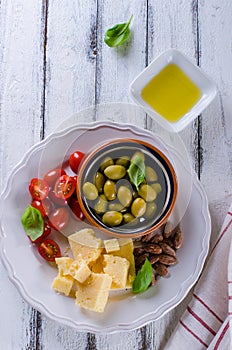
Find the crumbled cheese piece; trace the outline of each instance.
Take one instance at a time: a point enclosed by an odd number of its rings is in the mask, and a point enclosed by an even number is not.
[[[98,312],[103,312],[105,308],[108,299],[110,287],[112,282],[112,278],[107,274],[101,274],[91,273],[88,279],[82,284],[78,282],[78,288],[76,294],[76,304],[86,309]]]
[[[56,258],[55,261],[58,267],[59,273],[61,275],[70,275],[70,274],[69,270],[71,265],[73,261],[74,260],[69,257],[59,257],[61,258]]]
[[[82,283],[90,276],[91,272],[91,271],[85,261],[81,259],[79,259],[73,261],[69,269],[70,273],[71,276],[76,280],[81,283]]]
[[[115,251],[111,253],[111,254],[115,256],[119,256],[128,260],[130,264],[127,282],[126,288],[127,286],[128,288],[132,287],[133,282],[136,275],[135,264],[134,256],[133,254],[133,250],[134,248],[132,239],[128,238],[119,238],[118,241],[119,241],[120,249],[119,251]]]
[[[128,260],[124,258],[116,256],[110,255],[104,255],[104,262],[105,266],[103,268],[104,272],[112,277],[112,283],[111,287],[112,289],[119,288],[126,288],[127,279],[128,275],[128,272],[130,264]]]
[[[73,286],[74,279],[73,278],[73,277],[67,275],[67,276],[58,275],[54,280],[52,286],[57,292],[64,294],[67,296],[69,295]]]
[[[75,259],[77,259],[81,254],[82,259],[85,260],[88,265],[94,263],[98,258],[101,254],[103,249],[102,246],[102,240],[97,238],[96,237],[94,231],[91,229],[83,229],[69,236],[68,238],[74,258]]]
[[[120,248],[119,244],[118,239],[111,239],[109,240],[105,240],[103,241],[106,252],[109,253],[111,252],[120,250]]]

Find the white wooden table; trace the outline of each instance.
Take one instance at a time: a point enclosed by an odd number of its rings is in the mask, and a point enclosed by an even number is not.
[[[191,157],[193,165],[207,193],[212,220],[212,230],[211,243],[215,241],[227,209],[232,200],[232,27],[232,0],[119,0],[115,1],[105,0],[0,0],[0,47],[0,176],[2,189],[11,170],[29,148],[52,132],[66,117],[83,108],[96,104],[116,101],[131,102],[128,91],[129,84],[138,73],[161,52],[171,47],[179,49],[203,69],[217,84],[219,92],[215,100],[199,118],[181,134]],[[191,294],[177,307],[159,320],[137,330],[114,335],[82,333],[48,319],[25,302],[7,276],[5,269],[0,263],[0,298],[1,302],[0,323],[0,348],[6,350],[26,349],[30,350],[89,349],[162,349],[186,306]],[[111,49],[104,44],[103,39],[105,30],[114,24],[128,20],[133,13],[131,42],[120,49]],[[150,129],[149,121],[141,120],[141,126]]]

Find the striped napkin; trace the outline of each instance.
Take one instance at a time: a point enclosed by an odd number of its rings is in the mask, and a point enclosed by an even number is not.
[[[228,350],[232,349],[232,242],[232,204],[225,219],[221,230],[217,240],[210,253],[209,259],[205,268],[194,290],[192,299],[169,340],[164,350],[199,350],[207,348],[211,350]]]

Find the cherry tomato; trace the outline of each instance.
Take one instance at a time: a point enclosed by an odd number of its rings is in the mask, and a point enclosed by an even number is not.
[[[59,177],[66,174],[65,170],[61,168],[56,168],[54,169],[53,169],[49,171],[45,174],[44,179],[50,186],[54,184]]]
[[[52,262],[56,261],[55,260],[55,258],[61,257],[61,253],[60,248],[56,242],[50,239],[45,239],[38,247],[38,251],[41,256],[46,260]]]
[[[54,190],[55,194],[58,198],[66,199],[70,197],[72,197],[71,196],[75,190],[76,186],[76,183],[73,177],[67,175],[63,175],[57,179]]]
[[[38,200],[33,200],[31,204],[33,207],[39,210],[43,218],[44,218],[49,215],[49,214],[51,210],[51,204],[48,198],[43,199],[42,201]]]
[[[54,190],[52,189],[51,189],[48,196],[49,196],[50,199],[53,203],[58,205],[59,206],[65,206],[67,205],[70,198],[66,198],[68,199],[66,200],[62,198],[57,197]]]
[[[49,224],[45,223],[44,224],[44,230],[42,235],[32,242],[35,243],[41,243],[51,232],[51,228]]]
[[[69,160],[69,165],[73,172],[77,174],[79,166],[82,160],[85,155],[85,154],[79,151],[76,151],[70,155]]]
[[[37,178],[33,178],[30,183],[29,187],[29,191],[31,194],[32,198],[38,200],[42,200],[46,197],[47,197],[49,191],[49,187],[46,181]]]
[[[67,209],[63,207],[59,207],[61,208],[56,208],[49,216],[49,223],[51,227],[58,231],[60,231],[67,226],[70,217],[68,209]]]
[[[70,202],[69,200],[69,205],[72,211],[73,215],[74,218],[78,220],[82,220],[82,222],[85,218],[84,213],[82,211],[77,198],[75,197],[71,197]]]

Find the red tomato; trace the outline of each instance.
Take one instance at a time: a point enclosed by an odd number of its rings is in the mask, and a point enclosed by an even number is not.
[[[35,243],[41,243],[51,232],[51,227],[46,223],[44,223],[44,230],[42,235],[35,240],[31,242]]]
[[[55,260],[55,258],[61,257],[61,253],[60,248],[56,242],[50,239],[45,239],[38,247],[38,251],[41,256],[46,260],[52,262],[56,261]]]
[[[49,187],[46,181],[37,178],[33,178],[30,183],[29,187],[29,191],[31,194],[32,198],[38,200],[42,200],[46,197],[47,197],[49,191]]]
[[[72,197],[69,202],[69,205],[72,211],[73,215],[74,218],[78,220],[82,220],[82,222],[85,218],[84,213],[82,211],[77,198],[76,197]]]
[[[59,206],[65,206],[67,205],[70,198],[66,198],[68,199],[66,200],[62,198],[57,197],[54,190],[51,189],[49,193],[49,197],[50,199],[53,203],[58,205]]]
[[[51,204],[48,198],[43,199],[42,201],[38,200],[33,200],[31,204],[33,207],[39,210],[43,218],[44,218],[49,215],[51,208]]]
[[[65,199],[70,198],[74,191],[75,191],[76,185],[75,179],[72,177],[67,175],[63,175],[57,179],[54,189],[55,195],[59,198]]]
[[[67,226],[70,217],[68,209],[64,208],[65,207],[61,207],[56,209],[49,215],[49,223],[55,230],[60,231]]]
[[[75,152],[71,154],[69,158],[69,162],[70,168],[71,168],[73,172],[77,174],[79,166],[82,160],[85,155],[85,154],[79,151],[75,151]]]
[[[66,174],[65,170],[61,168],[57,168],[53,169],[49,171],[45,174],[44,179],[50,186],[54,184],[57,179],[61,176]]]

